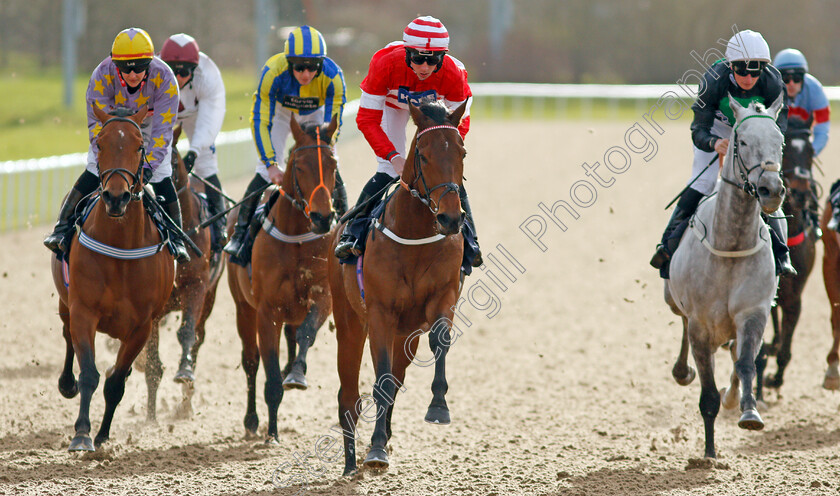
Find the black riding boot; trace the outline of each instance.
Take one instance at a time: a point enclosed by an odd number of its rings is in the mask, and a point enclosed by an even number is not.
[[[771,244],[776,266],[776,274],[784,276],[789,275],[793,276],[797,275],[797,271],[792,265],[789,254],[789,249],[786,242],[787,238],[787,229],[782,224],[781,220],[778,216],[783,214],[781,208],[775,215],[767,216],[767,220],[772,232],[771,237]]]
[[[220,192],[222,189],[218,176],[214,174],[206,178],[206,181],[217,188],[207,186],[205,190],[209,208],[209,212],[210,218],[225,210],[225,205],[224,200]],[[211,250],[215,253],[219,253],[225,245],[226,239],[225,225],[227,216],[223,214],[210,225],[211,233]]]
[[[333,207],[336,213],[336,218],[339,219],[345,214],[348,208],[348,202],[346,189],[338,169],[336,167],[335,176],[335,186],[333,190]]]
[[[466,190],[462,185],[459,191],[459,195],[462,207],[466,215],[467,222],[469,222],[474,234],[474,239],[476,246],[476,254],[472,262],[472,267],[479,267],[483,264],[483,260],[478,241],[477,228],[473,216]]]
[[[361,251],[358,245],[358,241],[355,236],[348,232],[347,226],[355,219],[360,218],[369,217],[372,211],[381,200],[387,186],[393,180],[387,173],[377,172],[367,183],[363,188],[357,201],[353,209],[360,208],[351,219],[348,219],[345,229],[340,238],[335,250],[335,256],[342,260],[350,255],[357,256],[361,255]]]
[[[679,243],[680,236],[674,236],[685,221],[687,221],[696,210],[697,206],[704,195],[698,191],[688,188],[683,193],[675,208],[663,234],[661,242],[657,247],[656,252],[650,261],[650,265],[655,268],[660,269],[668,262]]]
[[[84,171],[66,197],[60,209],[58,220],[53,231],[44,240],[44,245],[51,250],[58,254],[66,251],[67,247],[64,242],[66,235],[72,230],[73,226],[71,220],[78,204],[82,199],[90,194],[95,190],[99,183],[98,176],[87,171]]]
[[[261,194],[253,194],[268,184],[260,175],[256,175],[249,184],[243,197],[248,199],[244,200],[240,203],[237,221],[232,237],[224,247],[224,251],[232,255],[231,261],[236,263],[236,258],[242,249],[251,219],[261,198]],[[252,194],[252,198],[247,198]]]
[[[183,240],[180,236],[174,235],[171,238],[172,247],[175,253],[174,255],[176,260],[179,264],[185,264],[190,261],[190,257],[184,244]],[[177,200],[163,205],[162,206],[166,213],[176,226],[180,229],[183,227],[181,213],[180,204]]]

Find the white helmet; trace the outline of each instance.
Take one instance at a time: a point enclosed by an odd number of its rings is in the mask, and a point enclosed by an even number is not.
[[[727,45],[725,56],[728,62],[739,61],[750,61],[755,60],[769,63],[771,60],[769,46],[760,33],[750,30],[743,30],[733,36],[729,41]]]

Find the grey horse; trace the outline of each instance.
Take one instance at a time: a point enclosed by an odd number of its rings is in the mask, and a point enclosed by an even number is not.
[[[674,313],[682,317],[683,333],[680,354],[671,372],[678,384],[687,385],[693,381],[696,372],[687,362],[689,343],[699,373],[702,388],[699,405],[705,428],[705,457],[715,458],[714,423],[721,404],[726,408],[734,408],[742,385],[739,427],[758,431],[765,426],[757,409],[752,385],[756,375],[755,362],[777,286],[768,228],[760,216],[760,210],[767,214],[776,213],[784,200],[785,188],[780,174],[783,136],[775,121],[783,103],[781,95],[769,108],[754,102],[745,107],[730,96],[730,106],[736,118],[716,191],[701,203],[670,262],[670,280],[665,280],[665,300]],[[735,339],[730,351],[734,365],[730,388],[717,391],[714,376],[714,354],[721,345]]]

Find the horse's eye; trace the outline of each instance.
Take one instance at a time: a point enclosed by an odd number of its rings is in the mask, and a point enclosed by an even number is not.
[[[739,144],[742,146],[747,146],[747,143],[743,140],[739,140]]]

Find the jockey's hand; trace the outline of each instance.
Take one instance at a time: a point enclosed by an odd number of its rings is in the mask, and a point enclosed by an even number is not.
[[[399,155],[395,155],[390,161],[395,171],[399,175],[401,175],[405,165],[405,158]]]
[[[194,166],[197,155],[195,151],[189,151],[184,157],[183,159],[185,167],[188,173],[191,172]]]
[[[153,175],[153,170],[149,167],[143,167],[142,171],[143,179],[143,183],[148,185]]]
[[[714,150],[721,156],[725,156],[727,152],[729,144],[729,139],[720,139],[715,142]]]
[[[267,169],[270,181],[276,185],[281,186],[284,178],[284,173],[280,170],[279,166],[276,162],[272,161],[270,165]]]

